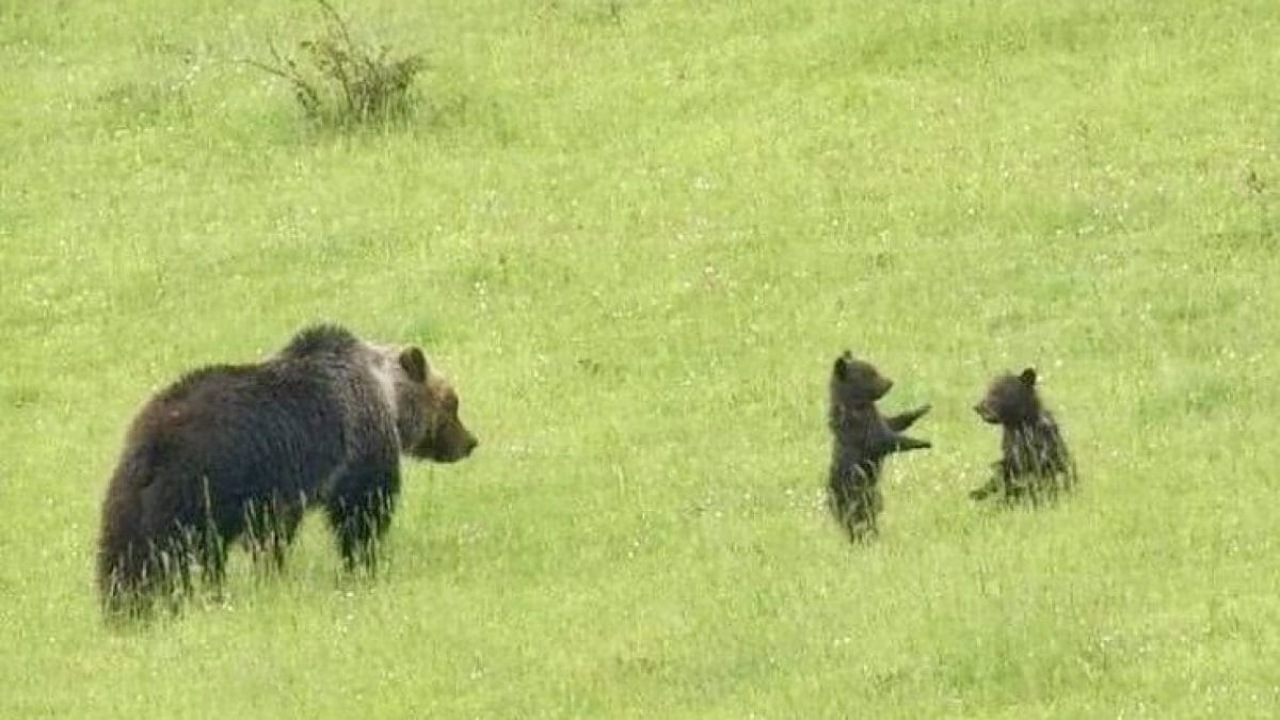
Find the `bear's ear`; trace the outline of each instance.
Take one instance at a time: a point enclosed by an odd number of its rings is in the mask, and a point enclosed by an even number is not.
[[[416,382],[425,382],[427,375],[427,364],[426,359],[422,351],[417,347],[412,346],[402,351],[399,357],[399,363],[408,375],[410,379]]]
[[[1027,387],[1034,387],[1037,379],[1036,371],[1032,368],[1025,368],[1019,376],[1021,383]]]
[[[843,380],[847,374],[849,364],[853,358],[849,350],[845,350],[844,353],[837,358],[834,364],[833,373],[836,377]]]

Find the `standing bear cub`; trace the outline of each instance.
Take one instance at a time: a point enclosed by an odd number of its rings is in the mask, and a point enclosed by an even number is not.
[[[1072,490],[1078,481],[1076,469],[1059,427],[1052,414],[1044,408],[1036,390],[1037,375],[1033,368],[1027,368],[1017,376],[1007,373],[993,379],[984,398],[973,409],[986,423],[1002,425],[1002,458],[992,465],[993,475],[986,484],[970,493],[973,499],[982,500],[994,495],[1008,502],[1027,500],[1034,502],[1055,498],[1061,491]]]
[[[104,500],[96,579],[107,615],[144,614],[156,597],[191,591],[190,568],[197,563],[205,580],[216,587],[223,578],[228,543],[243,537],[256,559],[266,553],[279,566],[306,509],[323,507],[347,568],[376,566],[378,541],[388,528],[400,488],[399,454],[449,463],[468,457],[478,442],[459,420],[457,394],[417,347],[394,348],[362,341],[340,326],[320,325],[303,330],[279,353],[257,364],[213,366],[195,370],[149,400],[133,422]]]
[[[829,508],[854,542],[865,540],[877,532],[877,519],[883,504],[878,482],[883,459],[892,453],[932,447],[929,442],[899,434],[930,410],[928,405],[888,418],[883,417],[875,405],[892,388],[892,382],[869,363],[856,359],[846,350],[835,362],[830,381],[829,427],[833,435],[833,453],[829,472],[828,499]]]

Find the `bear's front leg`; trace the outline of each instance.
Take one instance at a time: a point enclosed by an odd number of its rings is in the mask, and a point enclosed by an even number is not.
[[[378,558],[378,545],[389,526],[394,509],[394,496],[380,489],[372,489],[359,494],[335,497],[326,503],[326,511],[330,524],[337,539],[346,570],[351,571],[362,564],[372,574],[376,573]]]
[[[992,473],[988,480],[981,486],[969,492],[970,498],[976,501],[984,500],[989,497],[996,494],[1003,494],[1005,490],[1005,482],[1004,478],[1006,473],[1004,460],[1002,460],[991,463],[991,467]]]
[[[893,452],[902,452],[920,449],[928,449],[932,447],[930,441],[916,439],[903,435],[897,435],[894,439]]]
[[[900,432],[908,428],[915,422],[931,410],[931,404],[925,404],[913,410],[886,418],[885,422],[893,432]]]

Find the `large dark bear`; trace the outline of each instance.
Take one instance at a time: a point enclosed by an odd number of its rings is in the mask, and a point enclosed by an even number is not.
[[[970,493],[973,499],[982,500],[994,495],[1008,502],[1029,500],[1035,503],[1057,497],[1060,492],[1073,489],[1078,481],[1077,472],[1059,426],[1050,412],[1043,406],[1036,389],[1037,374],[1031,367],[1016,376],[1008,372],[993,379],[984,398],[973,409],[986,423],[1002,425],[1002,458],[992,465],[993,475],[986,484]]]
[[[279,564],[307,508],[323,506],[347,568],[375,567],[377,542],[389,526],[400,488],[399,454],[449,463],[467,457],[478,443],[458,418],[458,397],[446,379],[433,369],[418,347],[394,348],[364,342],[341,327],[320,325],[300,331],[280,353],[258,364],[211,366],[190,373],[146,403],[132,424],[105,498],[98,555],[97,581],[107,615],[144,613],[156,596],[174,597],[191,589],[190,568],[198,563],[205,579],[216,587],[223,578],[228,543],[243,537],[256,556],[266,552]]]
[[[928,405],[888,418],[883,417],[875,405],[892,387],[892,382],[869,363],[854,358],[848,350],[835,360],[830,383],[829,427],[833,435],[833,453],[829,472],[828,501],[830,509],[846,530],[851,541],[859,542],[877,534],[877,519],[883,504],[878,483],[883,459],[891,453],[932,447],[929,442],[899,434],[930,410]]]

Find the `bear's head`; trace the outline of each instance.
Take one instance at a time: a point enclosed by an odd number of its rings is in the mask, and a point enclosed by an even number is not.
[[[890,390],[893,384],[891,380],[885,377],[870,363],[854,358],[847,349],[842,355],[837,358],[834,364],[830,386],[832,404],[841,406],[865,405],[879,400]]]
[[[1006,425],[1017,425],[1034,422],[1040,413],[1040,406],[1035,387],[1037,376],[1034,368],[1027,368],[1018,375],[1007,373],[996,377],[991,383],[984,398],[974,406],[974,410],[986,423]]]
[[[459,417],[459,397],[448,380],[430,365],[421,349],[413,346],[396,351],[392,359],[395,367],[393,386],[396,423],[402,449],[407,454],[413,457],[448,463],[466,458],[478,446],[478,440],[463,424]]]

